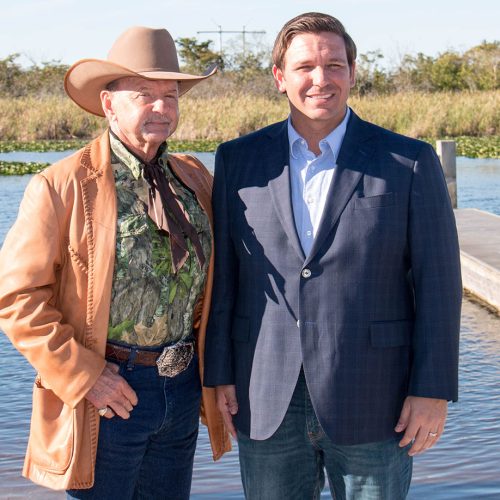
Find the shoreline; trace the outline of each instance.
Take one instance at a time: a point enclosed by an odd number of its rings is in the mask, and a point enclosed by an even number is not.
[[[465,136],[458,137],[443,137],[442,140],[455,140],[457,148],[457,156],[486,159],[500,159],[500,136],[483,136],[479,137]],[[12,141],[0,141],[0,153],[26,152],[49,153],[80,149],[91,140],[77,139],[67,140]],[[21,175],[38,173],[51,164],[43,162],[29,162],[0,160],[0,176]],[[221,141],[200,139],[196,140],[174,140],[169,140],[169,150],[174,153],[178,152],[195,151],[199,153],[213,153]],[[435,147],[436,138],[421,138]]]

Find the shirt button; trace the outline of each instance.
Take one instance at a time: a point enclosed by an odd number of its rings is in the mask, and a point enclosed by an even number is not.
[[[297,323],[297,327],[300,328],[300,320],[298,320]]]
[[[311,236],[312,235],[312,231],[307,231],[306,234],[307,236]]]
[[[302,276],[302,277],[307,278],[309,278],[311,276],[311,272],[310,269],[306,269],[308,268],[304,269],[303,268],[302,274],[301,272]]]
[[[314,200],[315,199],[311,196],[309,197],[308,197],[306,201],[307,201],[308,204],[312,204]]]

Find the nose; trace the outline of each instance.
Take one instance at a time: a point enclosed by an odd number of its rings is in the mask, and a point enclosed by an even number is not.
[[[325,72],[324,68],[321,66],[316,66],[312,72],[312,81],[313,85],[321,87],[326,83]]]
[[[163,114],[168,107],[166,100],[162,98],[158,97],[153,101],[152,106],[152,110],[155,112]]]

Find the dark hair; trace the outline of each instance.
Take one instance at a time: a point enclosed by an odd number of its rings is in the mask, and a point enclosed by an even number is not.
[[[293,38],[297,35],[303,33],[311,33],[330,32],[341,36],[344,40],[347,58],[349,66],[352,67],[357,55],[356,45],[340,21],[332,16],[326,14],[314,12],[299,15],[287,22],[279,32],[275,41],[272,53],[273,62],[278,68],[282,69],[285,54]]]

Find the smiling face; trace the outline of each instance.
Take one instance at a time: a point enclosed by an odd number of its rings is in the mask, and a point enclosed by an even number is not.
[[[273,66],[273,73],[278,91],[287,94],[291,111],[291,117],[294,128],[306,139],[311,135],[323,138],[337,126],[345,116],[346,104],[350,90],[355,85],[355,63],[350,67],[348,62],[344,39],[335,33],[327,32],[318,33],[299,33],[292,40],[286,51],[282,67]]]
[[[176,129],[179,117],[178,98],[178,86],[176,81],[168,80],[148,80],[136,77],[118,79],[112,90],[105,90],[101,92],[101,102],[111,129],[125,145],[143,160],[148,161],[154,157],[159,147]]]

